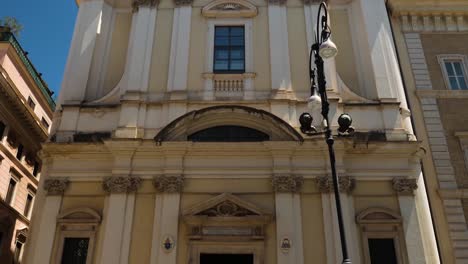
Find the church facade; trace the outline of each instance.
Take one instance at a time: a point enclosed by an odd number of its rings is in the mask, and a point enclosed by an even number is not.
[[[309,48],[313,43],[319,1],[281,0],[113,0],[80,0],[78,15],[50,140],[42,149],[43,179],[40,184],[24,263],[103,263],[200,264],[221,263],[272,264],[337,263],[341,261],[340,242],[328,154],[319,110],[306,108],[311,86],[308,73]],[[414,135],[385,0],[335,0],[329,1],[332,38],[340,49],[338,57],[326,62],[327,89],[330,102],[330,124],[334,130],[337,171],[339,176],[347,243],[353,263],[378,263],[381,258],[392,259],[394,263],[439,263],[439,256],[425,184],[420,164],[424,151]],[[341,113],[349,113],[353,119],[354,134],[341,136],[337,134],[337,120]],[[300,128],[299,115],[310,111],[319,134],[303,134]]]

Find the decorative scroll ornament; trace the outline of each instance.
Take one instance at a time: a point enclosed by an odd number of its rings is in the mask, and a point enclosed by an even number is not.
[[[132,5],[133,11],[136,12],[137,12],[140,6],[146,6],[153,7],[159,4],[159,0],[133,0]]]
[[[316,177],[315,181],[320,192],[328,193],[333,191],[333,180],[332,178],[327,176],[322,176],[324,177]],[[355,181],[356,180],[351,177],[347,176],[339,176],[339,188],[340,192],[350,193],[354,188],[355,186]]]
[[[61,195],[64,193],[67,188],[69,184],[69,182],[68,178],[55,178],[51,179],[46,179],[44,183],[44,190],[46,190],[48,195]]]
[[[160,192],[172,193],[181,192],[183,188],[184,179],[183,175],[163,175],[154,178],[153,184],[159,193]]]
[[[129,176],[114,176],[112,177],[108,177],[104,179],[103,186],[104,191],[108,192],[109,193],[125,193],[132,192],[136,191],[139,187],[141,183],[141,179],[139,177]]]
[[[393,188],[398,194],[403,195],[413,195],[414,189],[415,191],[418,187],[416,180],[416,179],[403,178],[399,177],[395,177],[394,179],[393,177]]]
[[[174,0],[175,5],[178,6],[187,5],[191,5],[193,2],[193,0]]]
[[[304,181],[302,176],[280,175],[276,175],[272,177],[272,185],[275,191],[278,192],[299,192],[302,187]]]
[[[204,215],[212,217],[242,217],[250,215],[258,215],[253,212],[252,212],[247,209],[243,208],[232,202],[228,200],[225,201],[209,209],[203,211],[197,214],[198,215]]]

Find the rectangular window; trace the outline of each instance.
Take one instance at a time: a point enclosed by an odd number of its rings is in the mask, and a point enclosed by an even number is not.
[[[14,255],[14,263],[20,263],[21,254],[23,246],[23,243],[19,242],[16,242],[16,245]]]
[[[89,238],[80,238],[66,237],[64,241],[62,256],[61,261],[62,264],[71,264],[69,263],[78,264],[86,264],[87,254],[88,254]]]
[[[47,129],[48,129],[50,125],[49,124],[43,117],[41,120],[42,125]]]
[[[245,31],[243,26],[215,26],[214,51],[214,67],[213,71],[216,73],[245,73],[245,36],[244,31]]]
[[[16,158],[19,160],[21,160],[23,153],[24,146],[21,144],[19,144],[17,150]]]
[[[32,98],[30,97],[28,97],[28,99],[27,103],[32,110],[36,109],[35,108],[35,104],[36,105]]]
[[[0,141],[3,137],[3,135],[6,128],[6,125],[2,122],[0,120]]]
[[[33,172],[33,176],[37,176],[39,174],[40,170],[40,163],[36,161],[35,160],[33,170],[32,174]]]
[[[5,201],[7,204],[11,204],[12,203],[12,199],[14,194],[17,182],[12,178],[11,177],[8,187],[7,194],[5,200]]]
[[[394,241],[393,238],[368,238],[368,242],[371,264],[398,264]]]
[[[27,197],[24,210],[24,216],[29,217],[30,213],[33,200],[33,196],[30,194],[28,194]]]

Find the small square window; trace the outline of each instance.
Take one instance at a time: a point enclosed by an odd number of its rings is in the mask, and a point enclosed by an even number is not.
[[[50,126],[48,122],[42,117],[41,122],[43,126],[47,129],[49,129],[49,125]]]
[[[441,65],[447,87],[451,90],[468,90],[468,77],[465,62],[466,64],[465,57],[460,55],[442,55],[438,56],[439,62]]]
[[[214,49],[214,67],[213,71],[216,73],[245,73],[245,33],[244,26],[215,26]]]
[[[21,160],[22,156],[23,156],[24,146],[21,144],[19,144],[17,150],[16,158],[19,160]]]
[[[32,110],[35,110],[35,105],[36,105],[32,98],[30,97],[28,97],[27,103]]]

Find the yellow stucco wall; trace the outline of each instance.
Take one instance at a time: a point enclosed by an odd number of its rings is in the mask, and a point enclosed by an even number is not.
[[[201,8],[195,6],[192,10],[192,14],[190,36],[189,60],[188,75],[188,90],[198,91],[202,91],[204,88],[204,80],[202,77],[203,72],[205,72],[206,55],[207,45],[208,45],[207,41],[208,33],[207,35],[208,28],[207,19],[201,15]]]
[[[134,216],[133,220],[132,235],[130,247],[130,252],[129,263],[150,263],[151,250],[154,215],[155,203],[155,195],[150,193],[136,193]],[[151,181],[148,181],[143,184],[146,185],[151,185]]]
[[[288,39],[290,61],[292,86],[294,91],[299,92],[306,92],[310,90],[310,84],[308,70],[309,72],[308,65],[309,56],[306,37],[306,30],[304,8],[300,6],[298,7],[290,7],[287,9],[288,29]]]

